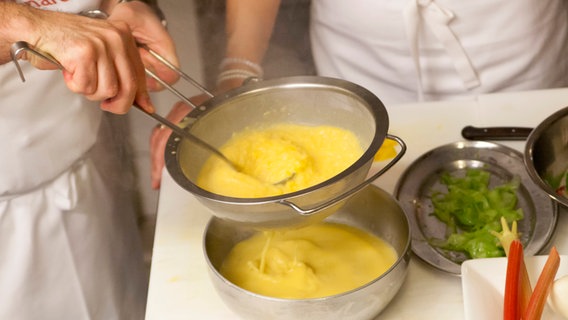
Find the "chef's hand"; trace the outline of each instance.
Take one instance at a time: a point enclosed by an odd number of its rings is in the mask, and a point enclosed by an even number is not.
[[[163,57],[178,68],[179,62],[174,43],[161,21],[150,7],[141,1],[133,1],[116,4],[111,10],[108,20],[112,22],[115,21],[122,21],[126,23],[130,29],[134,37],[139,44],[145,45]],[[179,75],[143,49],[141,48],[139,52],[145,66],[168,84],[173,84],[179,79]],[[162,85],[151,77],[147,77],[147,86],[149,90],[154,91],[163,89]]]
[[[167,141],[172,132],[171,129],[160,126],[156,126],[151,133],[150,141],[151,163],[151,185],[153,189],[159,189],[160,187],[163,168],[165,163],[164,154]],[[176,124],[182,121],[183,119],[193,108],[184,102],[180,101],[175,104],[167,116],[167,119]],[[190,101],[196,105],[200,105],[205,101],[209,99],[209,96],[203,94],[191,98]]]
[[[0,3],[0,9],[3,14],[3,29],[0,33],[0,47],[5,47],[17,41],[26,41],[36,48],[53,56],[63,67],[64,80],[71,91],[84,95],[88,100],[101,101],[101,109],[120,114],[126,113],[135,101],[147,111],[154,112],[146,87],[145,72],[135,40],[128,25],[123,22],[111,20],[99,20],[71,14],[35,9],[28,6],[8,2]],[[24,53],[21,58],[29,60],[36,67],[42,69],[57,69],[54,65],[29,53]]]

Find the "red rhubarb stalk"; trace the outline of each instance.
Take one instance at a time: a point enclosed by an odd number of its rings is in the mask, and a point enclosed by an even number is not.
[[[503,320],[520,320],[519,305],[519,292],[520,287],[519,283],[520,277],[520,270],[523,258],[523,250],[521,242],[515,238],[510,244],[508,252],[507,267],[505,288],[504,297],[504,309]]]
[[[536,320],[540,319],[546,303],[547,298],[555,278],[558,269],[560,265],[560,257],[556,248],[552,247],[547,260],[539,277],[536,285],[523,318],[525,320]]]
[[[527,309],[530,299],[533,292],[528,273],[525,263],[524,258],[521,259],[520,274],[519,294],[518,301],[519,311],[519,315],[524,315]]]
[[[493,232],[493,233],[499,240],[508,258],[510,254],[511,243],[514,241],[518,242],[514,245],[519,246],[514,250],[521,251],[520,253],[515,253],[520,255],[519,280],[517,301],[518,309],[518,316],[523,315],[528,305],[532,293],[532,289],[530,281],[524,260],[524,256],[521,243],[519,239],[519,234],[517,230],[517,222],[513,221],[510,229],[505,218],[501,216],[501,221],[502,229],[501,233]]]

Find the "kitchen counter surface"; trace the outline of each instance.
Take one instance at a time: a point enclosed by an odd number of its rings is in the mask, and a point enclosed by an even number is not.
[[[203,255],[202,240],[204,229],[212,214],[188,192],[180,188],[164,170],[159,202],[150,280],[146,319],[236,319],[236,315],[226,307],[216,293],[209,279],[207,264]],[[484,95],[467,100],[408,104],[387,107],[390,121],[389,133],[401,137],[407,145],[408,151],[401,160],[374,183],[390,193],[394,190],[398,177],[418,157],[429,150],[448,143],[462,140],[460,133],[464,125],[485,126],[513,126],[534,127],[557,110],[568,105],[568,89],[559,89]],[[436,270],[426,265],[413,255],[409,269],[408,275],[399,293],[377,319],[447,319],[458,320],[464,318],[461,279]],[[559,214],[558,228],[553,243],[561,254],[568,255],[568,213],[563,208]],[[497,141],[523,152],[524,141],[505,142]]]

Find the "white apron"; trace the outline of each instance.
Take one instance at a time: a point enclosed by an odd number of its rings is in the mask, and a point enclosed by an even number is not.
[[[563,87],[568,84],[568,25],[567,2],[563,0],[484,0],[474,1],[452,0],[358,0],[354,1],[332,0],[312,1],[311,34],[312,47],[318,74],[342,78],[359,84],[374,92],[386,105],[426,100],[456,99],[463,96],[502,91]]]
[[[4,298],[0,306],[0,319],[143,319],[147,289],[147,277],[136,223],[129,190],[122,184],[123,178],[119,173],[120,163],[112,146],[96,143],[101,128],[106,143],[113,130],[96,103],[90,102],[71,92],[65,86],[60,71],[38,71],[22,61],[26,82],[22,84],[12,63],[0,66],[0,183],[0,297]],[[64,1],[31,1],[46,4],[46,9],[74,12],[97,8],[100,0],[68,0]]]

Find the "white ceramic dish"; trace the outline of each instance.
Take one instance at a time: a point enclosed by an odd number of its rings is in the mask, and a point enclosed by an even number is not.
[[[503,304],[507,262],[506,258],[488,258],[486,259],[474,259],[465,261],[461,267],[462,283],[464,306],[465,320],[501,320],[503,317]],[[525,261],[533,289],[536,284],[539,275],[546,261],[547,256],[534,256],[532,257],[525,257]],[[568,256],[562,254],[560,266],[556,275],[557,278],[568,274]],[[542,317],[543,320],[564,320],[561,316],[555,314],[547,304]]]

